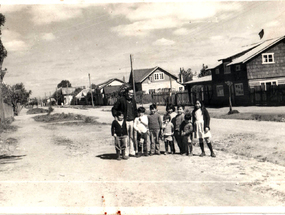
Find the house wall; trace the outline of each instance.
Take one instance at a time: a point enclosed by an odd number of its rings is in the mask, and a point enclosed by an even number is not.
[[[283,40],[271,47],[254,58],[248,62],[247,63],[248,79],[250,80],[255,79],[270,78],[281,77],[285,77],[285,40]],[[274,59],[275,63],[269,64],[262,64],[262,53],[274,53]]]
[[[149,81],[147,78],[141,85],[141,90],[148,94],[149,92],[149,90],[156,90],[166,88],[170,88],[170,77],[166,75],[165,76],[165,80]],[[184,86],[176,82],[177,81],[171,78],[171,81],[172,89],[176,91],[179,91],[182,86],[183,91],[184,90]]]

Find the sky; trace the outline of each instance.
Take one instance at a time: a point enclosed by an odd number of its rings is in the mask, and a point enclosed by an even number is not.
[[[11,85],[18,83],[23,83],[26,89],[32,91],[31,97],[45,97],[53,93],[61,80],[69,80],[73,87],[88,86],[89,82],[88,73],[91,78],[91,83],[99,84],[113,78],[128,80],[131,69],[130,55],[132,55],[134,69],[152,68],[158,66],[175,75],[179,74],[180,68],[191,68],[193,72],[199,72],[203,64],[210,67],[217,64],[218,60],[226,57],[249,45],[265,40],[285,35],[285,29],[282,22],[285,18],[285,1],[183,1],[179,2],[153,1],[141,1],[109,2],[64,0],[52,1],[48,4],[35,4],[31,1],[1,0],[0,13],[6,16],[6,22],[2,29],[1,39],[8,52],[8,56],[4,61],[2,68],[7,68],[7,72],[4,78],[5,83]],[[258,34],[264,28],[264,36],[261,40]]]

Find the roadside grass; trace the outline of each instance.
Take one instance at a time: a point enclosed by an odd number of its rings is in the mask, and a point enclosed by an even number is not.
[[[33,117],[35,121],[40,122],[48,122],[46,123],[53,122],[63,122],[66,124],[70,125],[75,124],[73,125],[79,124],[83,124],[81,123],[88,124],[108,124],[106,123],[100,123],[95,119],[98,117],[93,117],[77,114],[67,113],[55,113],[57,114],[52,114],[40,115]]]
[[[34,109],[29,109],[27,112],[27,114],[37,114],[44,113],[48,113],[48,110],[47,109],[39,108],[32,108]]]

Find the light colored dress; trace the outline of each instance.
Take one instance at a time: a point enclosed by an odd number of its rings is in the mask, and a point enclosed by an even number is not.
[[[204,122],[202,113],[201,109],[199,109],[194,113],[195,115],[196,120],[194,124],[195,130],[195,138],[204,138]]]
[[[211,134],[210,130],[207,132],[204,131],[204,122],[203,115],[201,109],[198,109],[195,113],[196,122],[194,123],[195,131],[194,137],[197,138],[211,138]]]

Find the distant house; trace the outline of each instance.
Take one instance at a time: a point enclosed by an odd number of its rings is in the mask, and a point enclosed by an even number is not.
[[[211,104],[224,106],[229,104],[229,96],[234,106],[235,105],[269,104],[278,103],[280,99],[284,102],[285,86],[285,36],[282,37],[271,39],[246,47],[242,50],[232,55],[219,60],[220,64],[215,67],[211,68],[212,80],[212,91]],[[188,82],[188,87],[194,83]],[[278,92],[281,96],[277,96]]]
[[[139,69],[133,70],[134,75],[135,89],[137,91],[142,91],[147,94],[157,92],[169,92],[170,90],[175,91],[180,91],[184,90],[184,86],[176,81],[179,79],[174,75],[161,68],[157,66],[157,67],[146,69]],[[132,86],[133,84],[133,75],[131,71],[130,75],[129,82]]]
[[[65,105],[70,105],[74,95],[73,95],[76,88],[72,87],[70,87],[62,88],[62,87],[60,88],[56,91],[56,94],[60,95],[59,96],[59,102],[63,103]]]
[[[116,98],[114,98],[118,93],[120,88],[125,82],[116,78],[115,78],[99,84],[98,83],[97,87],[95,95],[94,95],[96,103],[95,101],[95,103],[99,105],[112,105],[116,100]]]

